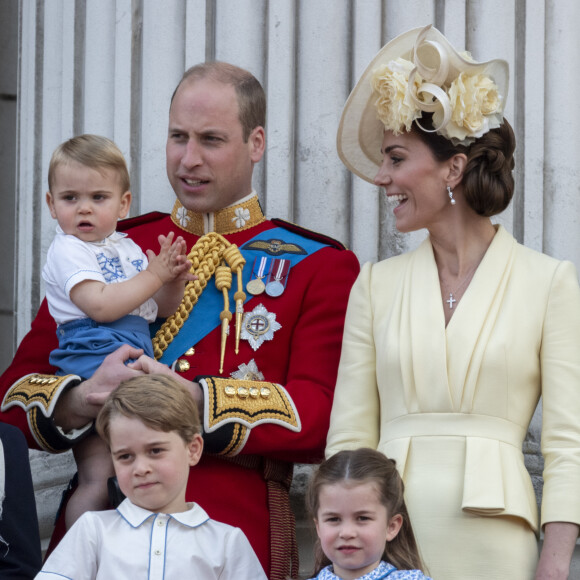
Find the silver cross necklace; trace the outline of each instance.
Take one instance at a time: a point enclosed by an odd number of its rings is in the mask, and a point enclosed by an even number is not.
[[[457,287],[451,291],[451,290],[448,291],[449,298],[443,301],[448,304],[449,309],[452,310],[455,304],[461,299],[463,291],[467,286],[473,277],[473,276],[479,265],[479,261],[468,273]],[[440,278],[440,280],[442,287],[444,286]]]

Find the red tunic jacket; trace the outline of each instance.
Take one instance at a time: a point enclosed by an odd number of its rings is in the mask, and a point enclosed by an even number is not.
[[[178,368],[190,367],[182,373],[191,381],[200,376],[227,378],[242,365],[254,360],[265,381],[282,386],[273,398],[295,409],[298,418],[288,417],[286,425],[272,422],[280,409],[266,408],[251,428],[236,423],[234,408],[229,414],[231,420],[206,439],[206,451],[200,463],[192,469],[186,499],[197,502],[215,519],[239,527],[245,532],[270,578],[284,578],[291,569],[278,570],[274,560],[289,560],[288,529],[293,533],[293,523],[288,501],[292,462],[318,462],[323,456],[340,353],[344,319],[350,289],[359,271],[359,263],[355,256],[334,241],[283,222],[263,221],[257,225],[223,236],[231,243],[240,246],[260,232],[280,226],[328,244],[291,268],[284,294],[274,298],[264,293],[246,302],[244,312],[251,312],[258,304],[274,315],[281,328],[254,351],[247,340],[241,340],[238,355],[234,353],[233,320],[226,354],[223,374],[219,373],[221,331],[219,326],[195,344],[188,344],[189,354],[181,356]],[[0,397],[16,384],[6,398],[0,420],[16,425],[24,431],[31,446],[57,451],[65,450],[71,444],[56,433],[47,415],[51,415],[56,395],[51,391],[54,369],[48,362],[48,355],[57,345],[54,323],[44,301],[31,329],[22,342],[11,365],[0,379]],[[171,231],[183,236],[191,249],[199,237],[179,228],[175,209],[172,216],[155,212],[119,224],[142,249],[158,250],[157,236]],[[206,398],[214,399],[228,385],[236,387],[236,380],[216,381],[209,379],[204,384]],[[47,377],[31,377],[18,387],[18,381],[30,373],[45,373]],[[240,408],[246,403],[240,398]]]

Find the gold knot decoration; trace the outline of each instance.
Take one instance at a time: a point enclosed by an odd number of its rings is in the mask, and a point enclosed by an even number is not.
[[[187,256],[191,264],[190,272],[198,278],[187,283],[182,301],[174,314],[167,318],[152,340],[155,359],[159,359],[182,327],[214,273],[217,290],[223,293],[224,299],[224,309],[220,315],[222,333],[221,342],[220,373],[222,373],[225,354],[225,348],[229,326],[232,315],[229,310],[229,298],[228,293],[232,283],[232,271],[237,274],[237,291],[234,296],[236,307],[236,333],[235,352],[238,353],[244,302],[247,296],[243,291],[242,271],[246,261],[236,245],[232,244],[219,234],[211,232],[199,238]]]

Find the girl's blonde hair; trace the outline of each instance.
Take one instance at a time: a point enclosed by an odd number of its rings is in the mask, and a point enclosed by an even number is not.
[[[130,418],[137,418],[149,427],[158,431],[169,432],[175,431],[187,443],[191,442],[195,434],[200,433],[200,421],[197,407],[190,393],[183,385],[173,378],[167,375],[157,375],[153,374],[134,377],[120,383],[119,387],[109,395],[98,415],[96,421],[96,429],[103,440],[110,446],[110,424],[115,415],[123,415]]]
[[[423,565],[404,500],[404,484],[396,468],[395,461],[388,458],[380,452],[369,448],[361,448],[354,450],[342,450],[322,463],[313,476],[309,484],[306,496],[307,508],[312,518],[316,519],[318,515],[320,493],[323,486],[344,482],[351,484],[372,482],[376,484],[380,502],[386,507],[389,518],[400,513],[403,520],[402,526],[396,537],[385,545],[382,559],[394,565],[397,569],[406,570],[422,569]],[[315,547],[315,568],[317,573],[331,562],[323,552],[319,539]]]

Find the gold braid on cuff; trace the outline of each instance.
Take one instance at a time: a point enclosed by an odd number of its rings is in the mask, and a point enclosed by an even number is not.
[[[258,381],[238,380],[229,378],[204,377],[198,379],[205,392],[205,432],[211,432],[228,423],[237,423],[245,426],[250,429],[260,424],[267,423],[274,423],[296,432],[301,431],[301,423],[293,402],[284,388],[278,384]]]
[[[32,374],[24,377],[12,385],[8,391],[2,403],[1,410],[4,411],[14,406],[20,407],[27,412],[35,406],[48,418],[52,415],[58,397],[66,386],[74,379],[76,385],[81,380],[75,375],[58,376],[38,374]]]
[[[19,407],[27,413],[29,427],[34,438],[40,447],[46,451],[56,453],[68,450],[79,440],[87,435],[90,431],[90,424],[83,428],[66,435],[53,423],[52,416],[59,397],[68,390],[80,384],[80,377],[73,375],[58,376],[38,374],[32,374],[24,377],[12,385],[6,394],[1,406],[3,412],[13,407]]]

